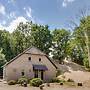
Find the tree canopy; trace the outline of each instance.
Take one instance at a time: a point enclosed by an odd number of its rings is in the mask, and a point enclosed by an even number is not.
[[[51,54],[53,59],[57,59],[60,62],[64,60],[64,59],[68,57],[72,59],[71,60],[79,64],[83,65],[87,67],[90,67],[90,16],[85,17],[81,18],[80,23],[80,25],[74,28],[74,31],[70,31],[65,29],[60,29],[50,30],[48,25],[42,25],[36,24],[32,22],[28,22],[24,23],[21,22],[17,27],[12,33],[7,32],[9,31],[4,30],[0,30],[0,59],[4,58],[2,57],[4,56],[5,63],[9,61],[17,55],[22,52],[26,49],[30,47],[30,46],[34,46],[38,48],[42,51],[49,55]],[[3,61],[1,62],[0,60],[0,68],[3,64]],[[1,49],[2,47],[2,51]]]

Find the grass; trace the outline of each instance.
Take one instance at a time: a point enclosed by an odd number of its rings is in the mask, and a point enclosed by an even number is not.
[[[76,86],[75,82],[65,82],[64,85],[72,87],[72,86]]]

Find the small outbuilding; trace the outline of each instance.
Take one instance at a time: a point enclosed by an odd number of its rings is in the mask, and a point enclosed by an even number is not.
[[[20,54],[18,55],[14,58],[4,65],[3,70],[3,79],[7,81],[12,80],[18,80],[20,77],[25,76],[28,78],[32,79],[33,78],[40,78],[45,81],[51,80],[52,78],[56,77],[56,71],[57,67],[56,66],[48,56],[37,48],[36,47],[33,47],[29,48],[24,51]]]

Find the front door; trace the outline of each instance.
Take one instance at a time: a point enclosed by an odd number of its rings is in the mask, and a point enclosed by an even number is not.
[[[44,73],[45,72],[41,71],[41,78],[43,81],[43,77]]]
[[[34,78],[41,78],[43,81],[44,77],[44,71],[42,70],[35,70],[34,73]]]

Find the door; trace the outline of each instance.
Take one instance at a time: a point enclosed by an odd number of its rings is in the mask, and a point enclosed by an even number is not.
[[[41,71],[41,78],[43,81],[44,77],[44,71]]]
[[[42,70],[34,70],[34,78],[41,78],[43,81],[44,77],[44,71]]]

